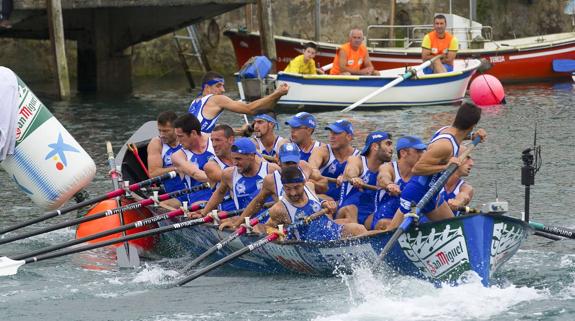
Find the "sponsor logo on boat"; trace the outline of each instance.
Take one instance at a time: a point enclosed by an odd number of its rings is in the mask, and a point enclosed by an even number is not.
[[[29,90],[26,86],[19,86],[19,94],[22,100],[19,110],[17,118],[16,139],[18,141],[22,138],[22,134],[25,133],[32,124],[35,117],[41,105],[35,95],[31,94]]]
[[[503,56],[492,56],[490,57],[489,58],[491,63],[500,63],[505,61],[505,57]]]
[[[518,225],[508,224],[501,222],[494,225],[491,248],[490,264],[492,273],[502,264],[508,260],[518,249],[526,235],[524,229]]]
[[[68,161],[66,156],[66,152],[75,153],[81,153],[78,149],[71,145],[64,142],[61,132],[58,134],[58,138],[55,143],[47,144],[50,149],[49,153],[45,156],[45,160],[52,159],[55,163],[56,169],[60,171],[64,169],[68,165]]]
[[[448,267],[454,263],[460,261],[465,251],[462,242],[457,242],[453,248],[440,251],[431,256],[430,258],[424,261],[431,273],[431,274],[436,275],[438,271],[442,271],[444,267]]]

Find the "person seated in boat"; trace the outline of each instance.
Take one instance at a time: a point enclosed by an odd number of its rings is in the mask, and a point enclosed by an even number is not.
[[[223,170],[221,182],[201,212],[201,216],[205,216],[218,206],[229,192],[237,209],[244,209],[256,196],[262,188],[264,179],[267,175],[280,168],[278,165],[264,161],[257,152],[255,145],[250,138],[240,137],[235,140],[231,148],[232,155],[233,167],[229,167]],[[270,198],[264,201],[272,201]]]
[[[349,157],[359,155],[359,151],[351,145],[353,138],[353,126],[348,120],[338,120],[325,127],[328,132],[328,137],[329,143],[314,149],[309,160],[309,165],[313,168],[319,170],[321,174],[325,177],[336,179],[338,182],[329,182],[328,187],[327,196],[336,201],[340,200],[341,185],[343,181],[343,173]]]
[[[426,74],[441,73],[453,71],[454,62],[459,46],[457,38],[446,30],[447,21],[445,15],[436,15],[434,18],[434,30],[424,36],[422,43],[422,60],[426,61],[438,55],[443,54],[443,58],[436,60],[422,71]]]
[[[467,206],[472,200],[474,193],[473,187],[462,178],[469,176],[469,175],[474,164],[474,161],[469,154],[458,168],[448,180],[443,188],[440,192],[440,196],[441,202],[446,202],[452,210],[455,216],[459,216],[461,214],[459,208]],[[461,152],[465,151],[463,145],[460,151]]]
[[[225,221],[220,225],[220,229],[229,227],[234,229],[244,222],[244,217],[251,217],[255,214],[260,212],[266,201],[271,198],[276,202],[283,194],[283,186],[281,182],[280,171],[276,170],[265,177],[261,189],[245,209],[240,217],[236,218],[232,218]],[[293,143],[287,143],[282,145],[278,154],[281,168],[292,167],[296,167],[303,173],[304,177],[308,178],[314,182],[314,187],[321,192],[327,191],[327,180],[321,176],[317,169],[312,169],[307,162],[301,160],[301,155],[298,146]]]
[[[225,95],[224,80],[223,76],[217,72],[209,71],[202,77],[202,86],[200,94],[189,106],[188,112],[196,117],[200,122],[202,132],[211,133],[218,119],[224,110],[244,114],[256,114],[265,109],[272,109],[276,101],[282,96],[287,94],[289,87],[285,83],[278,86],[274,93],[252,102],[248,103],[233,100]]]
[[[265,155],[275,157],[278,153],[280,144],[284,139],[280,136],[276,135],[275,130],[278,126],[278,122],[275,118],[268,114],[259,114],[254,117],[254,122],[253,124],[255,140],[257,144],[258,148],[262,155]]]
[[[196,117],[190,114],[186,114],[177,118],[174,122],[175,133],[179,141],[183,148],[172,154],[172,162],[177,171],[183,176],[185,184],[189,188],[208,182],[208,178],[204,171],[204,167],[215,153],[209,136],[201,131],[200,122]],[[189,205],[200,202],[208,201],[212,193],[211,189],[208,188],[188,194],[186,199],[180,199],[180,201],[187,201]]]
[[[301,160],[308,161],[314,149],[321,147],[322,143],[312,138],[313,134],[317,125],[317,120],[312,114],[305,112],[300,112],[293,116],[284,123],[290,126],[290,141],[298,145],[300,150]],[[283,140],[280,146],[288,142],[287,140]]]
[[[393,144],[390,133],[380,131],[376,131],[369,134],[366,138],[365,145],[360,155],[349,157],[347,164],[344,170],[342,187],[337,216],[338,219],[344,219],[349,222],[365,224],[368,216],[374,212],[376,191],[370,189],[364,188],[364,184],[375,186],[377,182],[377,178],[379,167],[385,163],[391,161],[393,153]]]
[[[338,48],[333,61],[333,65],[330,71],[330,75],[379,75],[379,73],[374,67],[369,57],[369,54],[367,48],[363,43],[364,37],[363,32],[360,28],[355,28],[350,31],[349,37],[349,41]]]
[[[292,227],[293,234],[288,237],[304,241],[328,241],[365,234],[369,233],[364,226],[354,223],[338,224],[331,217],[335,213],[336,201],[321,201],[313,191],[313,184],[308,182],[302,172],[296,167],[286,167],[281,170],[281,181],[283,185],[284,193],[280,200],[269,209],[270,217],[266,225],[267,227],[276,228],[281,224]],[[318,212],[323,209],[326,209],[326,214],[318,217],[312,220],[308,224],[304,223],[305,218],[313,214]]]
[[[213,147],[215,155],[211,157],[204,167],[204,172],[205,172],[211,187],[215,190],[219,185],[221,181],[223,170],[229,167],[233,166],[231,151],[235,138],[233,128],[225,124],[217,124],[214,128],[210,137]],[[229,211],[236,210],[235,204],[229,193],[227,193],[222,202],[218,207],[219,210]]]
[[[400,193],[412,176],[411,172],[413,167],[427,147],[418,137],[412,136],[405,136],[398,139],[396,145],[397,161],[388,162],[380,166],[377,180],[377,186],[381,189],[377,191],[375,205],[374,213],[366,219],[366,227],[371,230],[384,230],[391,220],[399,207]]]
[[[461,165],[458,157],[461,142],[468,137],[474,139],[478,136],[483,141],[486,137],[486,131],[482,128],[471,134],[481,117],[481,109],[471,102],[465,101],[459,108],[451,126],[444,127],[434,134],[428,148],[421,156],[419,160],[412,169],[412,177],[401,192],[400,201],[400,206],[386,230],[393,230],[403,222],[404,215],[412,211],[412,206],[417,204],[447,168],[451,164]],[[438,191],[421,210],[421,214],[425,215],[429,220],[434,221],[453,217],[453,213],[447,203],[441,203],[438,197]]]
[[[291,60],[288,65],[284,70],[284,72],[294,73],[299,74],[324,74],[324,72],[321,68],[317,68],[314,59],[317,53],[317,46],[314,42],[309,42],[304,45],[304,49],[303,54],[300,55]]]
[[[157,118],[157,125],[159,136],[151,139],[147,148],[147,159],[148,169],[150,177],[155,177],[176,170],[172,163],[171,155],[179,150],[183,147],[179,144],[174,127],[174,123],[177,118],[176,112],[170,111],[164,111],[159,114]],[[181,190],[186,188],[184,182],[181,177],[177,177],[163,181],[164,189],[166,193]],[[178,200],[170,199],[161,203],[173,207],[179,205]],[[180,196],[181,199],[186,199],[188,196]]]

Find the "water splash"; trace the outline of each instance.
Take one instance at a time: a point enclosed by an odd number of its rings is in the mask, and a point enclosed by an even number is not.
[[[150,265],[146,264],[144,269],[137,274],[131,282],[138,283],[143,283],[157,285],[161,285],[168,284],[181,274],[177,271],[171,270],[167,270],[159,266],[155,265]]]

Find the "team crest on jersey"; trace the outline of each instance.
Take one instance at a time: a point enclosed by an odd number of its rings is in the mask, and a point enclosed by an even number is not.
[[[164,162],[165,166],[170,166],[172,165],[171,156],[172,155],[165,155],[163,159],[163,164]]]
[[[244,183],[242,182],[238,182],[235,186],[236,190],[238,194],[245,194],[246,190],[246,187]]]
[[[260,190],[262,189],[263,183],[263,179],[259,179],[258,181],[257,179],[256,186],[259,191]]]
[[[333,163],[329,166],[328,171],[328,173],[332,174],[336,174],[335,173],[337,169],[337,167],[335,163]]]
[[[366,184],[370,183],[369,182],[369,177],[368,175],[364,175],[362,178],[363,182]]]
[[[319,212],[317,211],[321,210],[321,205],[318,203],[314,202],[312,205],[312,208],[314,212]]]

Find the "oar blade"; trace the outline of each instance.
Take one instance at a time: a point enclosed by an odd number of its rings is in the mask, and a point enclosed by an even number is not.
[[[18,268],[26,263],[24,260],[13,260],[7,257],[0,257],[0,276],[8,276],[17,274],[18,270]]]
[[[127,243],[127,246],[124,244],[116,248],[117,260],[117,265],[121,268],[131,268],[140,266],[140,260],[137,249],[132,243]]]

